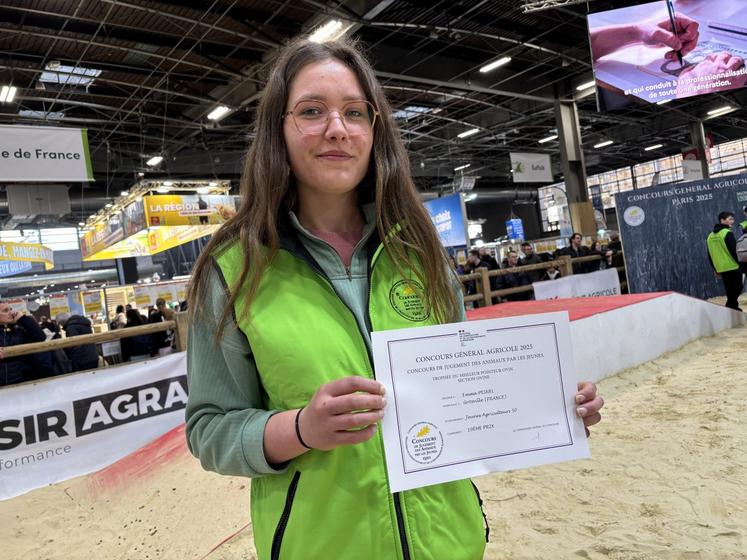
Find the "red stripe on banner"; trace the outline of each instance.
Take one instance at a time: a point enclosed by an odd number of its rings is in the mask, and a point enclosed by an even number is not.
[[[468,311],[467,316],[468,320],[477,320],[517,316],[562,311],[568,311],[571,321],[577,320],[668,295],[674,292],[654,292],[656,293],[636,294],[583,298],[577,298],[531,301],[509,302]]]
[[[135,480],[146,477],[177,458],[189,455],[185,437],[185,425],[182,424],[150,442],[146,445],[109,466],[89,476],[89,488],[94,494],[101,490],[108,490],[129,485]]]

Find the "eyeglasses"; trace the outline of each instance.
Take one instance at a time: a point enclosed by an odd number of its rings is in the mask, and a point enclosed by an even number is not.
[[[326,104],[317,100],[301,100],[293,108],[282,115],[283,118],[290,115],[299,133],[303,135],[319,135],[324,133],[334,113],[336,117],[340,118],[348,134],[352,136],[359,136],[371,134],[379,113],[370,102],[363,100],[352,101],[344,105],[340,111],[330,111]]]

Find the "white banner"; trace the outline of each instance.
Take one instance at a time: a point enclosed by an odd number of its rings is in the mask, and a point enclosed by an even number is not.
[[[55,181],[94,181],[86,129],[54,127],[0,125],[0,181],[46,182]]]
[[[573,275],[553,280],[532,283],[536,300],[607,296],[620,295],[621,293],[618,273],[616,269],[613,268],[591,273]]]
[[[553,182],[552,168],[550,155],[546,154],[526,153],[510,153],[511,167],[513,171],[513,178],[514,182],[544,183],[549,183]]]
[[[184,408],[187,400],[186,353],[182,352],[157,359],[0,389],[0,500],[12,498],[37,488],[100,470],[131,453],[184,422]]]

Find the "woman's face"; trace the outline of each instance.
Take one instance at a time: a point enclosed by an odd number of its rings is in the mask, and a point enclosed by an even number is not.
[[[367,173],[373,142],[373,130],[368,134],[351,136],[338,116],[345,105],[354,100],[366,100],[363,90],[354,73],[343,63],[334,58],[306,65],[290,83],[286,111],[292,111],[301,100],[321,100],[330,110],[329,124],[319,134],[301,134],[290,115],[285,116],[283,131],[288,153],[290,167],[297,181],[299,197],[326,195],[344,195],[355,189]]]

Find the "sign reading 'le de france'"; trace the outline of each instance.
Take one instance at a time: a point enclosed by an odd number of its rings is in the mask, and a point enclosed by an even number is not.
[[[94,181],[86,129],[80,129],[34,126],[22,126],[0,125],[0,181],[30,181],[41,182],[64,181]]]

